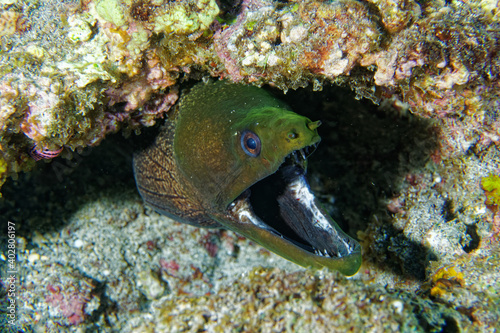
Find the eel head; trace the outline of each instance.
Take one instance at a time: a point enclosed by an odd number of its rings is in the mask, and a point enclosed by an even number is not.
[[[313,194],[306,179],[307,159],[321,141],[316,128],[321,124],[295,113],[285,104],[261,89],[250,86],[231,84],[222,81],[217,83],[199,84],[182,98],[174,118],[152,146],[134,157],[134,168],[138,189],[144,199],[158,211],[171,216],[183,222],[198,226],[227,228],[239,233],[281,256],[302,266],[317,268],[325,267],[337,270],[346,275],[355,275],[361,264],[361,252],[360,245],[340,229]]]

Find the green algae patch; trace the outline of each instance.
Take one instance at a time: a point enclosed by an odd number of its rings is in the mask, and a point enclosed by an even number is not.
[[[96,10],[99,15],[105,20],[114,24],[119,27],[125,24],[126,22],[123,9],[121,6],[120,1],[116,0],[100,0],[96,5]]]
[[[7,165],[6,161],[2,158],[0,158],[0,178],[5,172],[6,174],[7,169]]]
[[[7,177],[8,166],[6,161],[1,157],[0,158],[0,187],[2,186],[5,181]],[[0,194],[0,199],[2,196],[0,192]]]
[[[481,179],[481,186],[484,191],[487,198],[485,203],[489,209],[495,213],[498,212],[499,207],[500,203],[500,176],[492,174],[488,176]]]

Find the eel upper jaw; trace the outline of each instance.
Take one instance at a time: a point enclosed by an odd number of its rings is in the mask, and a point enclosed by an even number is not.
[[[339,271],[346,275],[352,275],[356,273],[361,263],[361,253],[360,246],[357,242],[342,231],[324,209],[312,193],[305,177],[306,158],[311,152],[313,146],[293,152],[288,156],[284,164],[280,167],[279,171],[285,182],[285,188],[277,200],[282,220],[299,236],[300,241],[286,236],[276,228],[272,227],[264,221],[255,213],[250,200],[250,190],[246,191],[229,205],[227,214],[232,221],[227,227],[242,234],[281,256],[302,266],[317,268],[328,267]]]

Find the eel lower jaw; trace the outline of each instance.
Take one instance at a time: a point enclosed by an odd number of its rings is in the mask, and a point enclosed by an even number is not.
[[[357,241],[345,234],[324,209],[312,193],[305,177],[305,168],[306,158],[310,153],[304,150],[298,150],[291,154],[279,171],[284,182],[284,189],[275,199],[279,206],[280,221],[272,226],[259,217],[254,211],[250,198],[250,190],[246,191],[230,204],[227,213],[229,220],[224,223],[227,227],[242,234],[279,255],[304,267],[320,268],[325,267],[337,270],[346,275],[352,275],[357,272],[361,264],[361,249]],[[281,227],[286,228],[289,232],[281,232]],[[290,236],[290,230],[293,231],[294,237]]]

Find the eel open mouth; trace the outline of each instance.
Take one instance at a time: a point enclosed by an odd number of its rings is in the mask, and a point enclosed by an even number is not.
[[[240,232],[257,242],[282,256],[303,266],[319,267],[329,267],[340,271],[346,275],[351,275],[356,273],[361,263],[361,251],[359,243],[342,231],[314,196],[306,179],[306,159],[315,150],[316,144],[293,152],[289,155],[276,173],[260,181],[242,194],[230,204],[228,213],[233,219],[238,220],[240,225],[247,225]]]

